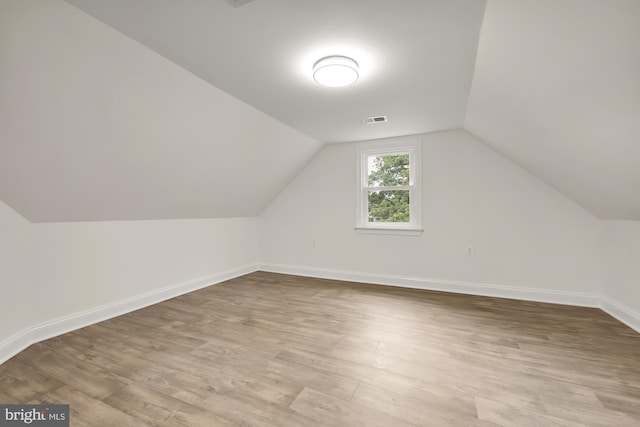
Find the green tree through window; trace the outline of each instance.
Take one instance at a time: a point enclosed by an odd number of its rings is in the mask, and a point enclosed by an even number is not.
[[[422,153],[420,136],[408,136],[358,143],[356,147],[357,160],[356,232],[366,234],[393,234],[409,236],[419,236],[423,232],[422,221],[421,185],[422,181],[421,165]]]
[[[368,174],[368,187],[381,187],[380,190],[368,191],[368,217],[370,222],[383,222],[406,223],[410,222],[410,209],[409,190],[400,188],[394,189],[388,187],[404,187],[409,186],[409,178],[410,158],[409,154],[399,154],[369,157]]]

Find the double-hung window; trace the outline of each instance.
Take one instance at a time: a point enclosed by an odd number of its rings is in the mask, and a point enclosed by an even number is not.
[[[360,232],[392,234],[418,235],[422,232],[421,205],[421,141],[419,137],[405,137],[381,141],[360,143],[357,147],[358,157],[357,215],[356,230]]]

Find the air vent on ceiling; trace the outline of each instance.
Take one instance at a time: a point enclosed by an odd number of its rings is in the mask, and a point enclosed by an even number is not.
[[[385,122],[389,121],[387,116],[373,116],[375,117],[370,117],[362,119],[361,122],[364,124],[372,124]]]
[[[234,7],[239,7],[244,5],[254,0],[229,0],[229,1],[233,6]]]

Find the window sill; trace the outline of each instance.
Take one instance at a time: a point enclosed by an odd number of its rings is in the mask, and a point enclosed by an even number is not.
[[[424,230],[420,228],[401,228],[379,227],[356,227],[355,229],[357,233],[362,234],[368,234],[391,235],[416,236],[420,236]]]

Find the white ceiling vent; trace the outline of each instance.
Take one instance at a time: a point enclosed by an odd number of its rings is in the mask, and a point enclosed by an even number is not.
[[[362,119],[361,122],[364,124],[372,124],[385,122],[389,121],[387,116],[373,116],[375,117],[370,117]]]
[[[234,7],[239,7],[244,5],[254,0],[229,0],[229,1],[233,6]]]

